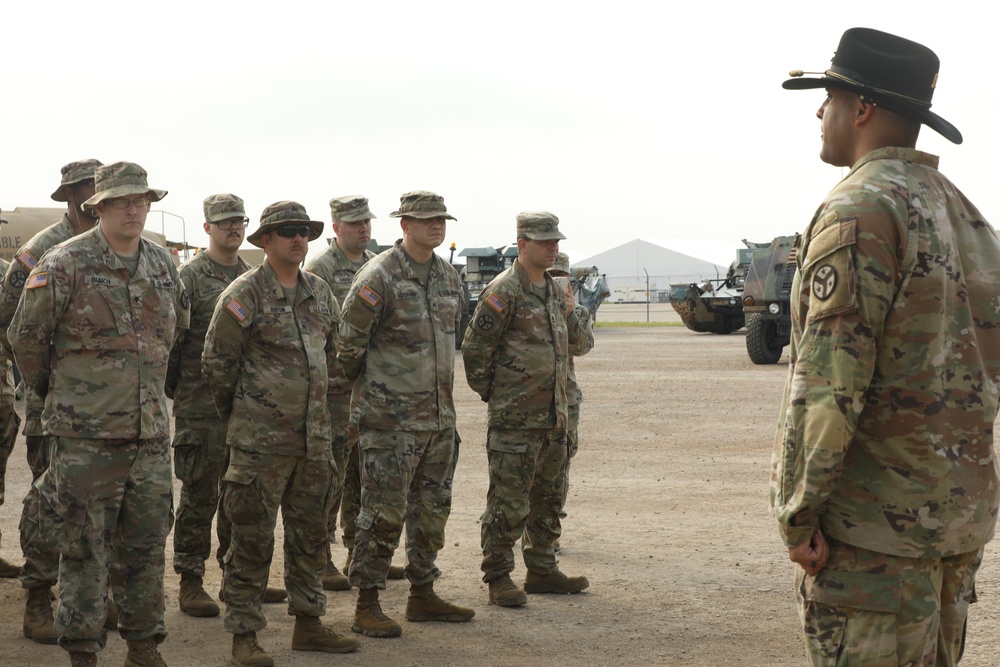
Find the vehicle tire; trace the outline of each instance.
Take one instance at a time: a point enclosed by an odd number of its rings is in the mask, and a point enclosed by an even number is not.
[[[777,334],[777,326],[774,320],[764,318],[759,314],[751,314],[747,321],[746,345],[748,356],[753,363],[758,365],[773,364],[777,363],[781,356],[783,348]]]

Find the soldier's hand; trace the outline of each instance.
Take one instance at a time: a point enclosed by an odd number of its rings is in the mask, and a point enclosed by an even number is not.
[[[816,575],[826,566],[830,553],[829,546],[821,530],[817,528],[810,540],[799,545],[788,549],[789,559],[803,568],[807,574]]]
[[[566,303],[567,303],[565,313],[567,317],[570,315],[575,305],[575,296],[573,291],[571,282],[568,277],[560,280],[560,284],[564,287]]]

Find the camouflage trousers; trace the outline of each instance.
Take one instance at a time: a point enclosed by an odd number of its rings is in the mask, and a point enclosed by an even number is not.
[[[548,574],[558,569],[553,544],[560,537],[561,529],[559,513],[564,495],[565,467],[567,456],[566,431],[562,429],[542,430],[507,430],[490,428],[487,437],[487,451],[489,466],[489,486],[485,511],[481,518],[481,543],[484,557],[481,566],[484,581],[489,582],[514,570],[513,546],[523,535],[522,554],[526,568],[538,574]]]
[[[21,421],[16,412],[14,401],[0,403],[0,507],[5,503],[5,480],[8,461],[14,447]],[[0,534],[0,543],[2,543],[2,534]]]
[[[219,506],[221,480],[227,466],[229,449],[226,443],[227,426],[224,422],[208,427],[192,424],[190,420],[176,419],[173,446],[175,475],[182,483],[179,501],[177,505],[173,538],[174,548],[173,567],[176,574],[186,573],[201,577],[205,575],[205,562],[211,555],[213,519]],[[216,525],[219,545],[216,555],[221,570],[231,537],[231,524],[221,512]]]
[[[230,462],[223,478],[222,505],[232,524],[232,538],[225,560],[222,596],[226,604],[223,628],[234,635],[266,628],[267,620],[261,609],[261,600],[268,582],[274,547],[274,532],[280,510],[284,533],[284,583],[288,593],[288,613],[295,616],[323,616],[327,601],[320,581],[326,565],[327,536],[327,518],[334,490],[335,465],[332,459],[307,459],[303,457],[270,455],[233,448],[230,452]]]
[[[113,548],[119,561],[124,564],[124,581],[115,598],[119,611],[119,632],[127,640],[165,637],[163,584],[166,540],[172,524],[172,481],[169,438],[141,440],[127,439],[102,440],[55,437],[51,464],[35,485],[39,492],[38,515],[39,538],[46,550],[59,552],[59,601],[55,616],[55,628],[61,633],[59,644],[68,651],[98,652],[105,646],[110,552]]]
[[[570,481],[569,473],[571,461],[576,455],[578,451],[578,431],[580,411],[580,404],[567,405],[567,456],[564,469],[564,486],[561,509],[564,510],[568,496]]]
[[[360,503],[360,473],[357,461],[358,456],[357,443],[357,429],[350,421],[350,394],[330,396],[328,403],[334,435],[333,440],[333,455],[338,473],[335,493],[328,518],[328,537],[330,546],[337,543],[336,534],[338,522],[338,515],[341,515],[342,537],[344,546],[352,550],[356,518]]]
[[[966,621],[970,603],[975,601],[974,578],[982,559],[983,549],[938,559],[914,559],[876,553],[827,538],[832,549],[827,567],[815,576],[806,575],[800,567],[797,571],[797,595],[809,663],[813,667],[950,667],[957,666],[964,648]]]
[[[384,588],[391,561],[405,525],[407,563],[405,570],[408,581],[417,586],[435,581],[442,574],[435,563],[437,555],[444,545],[446,523],[451,512],[452,484],[461,442],[454,428],[440,431],[401,432],[387,431],[364,431],[360,434],[359,445],[361,460],[361,507],[356,520],[355,542],[349,576],[351,583],[361,589]]]

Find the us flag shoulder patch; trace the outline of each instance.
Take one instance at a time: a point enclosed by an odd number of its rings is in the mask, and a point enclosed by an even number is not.
[[[367,303],[372,307],[376,307],[381,301],[381,296],[367,285],[364,285],[358,292],[358,297]]]
[[[16,256],[20,263],[30,270],[34,268],[37,263],[37,259],[31,255],[31,254],[28,250],[24,250]]]
[[[243,322],[249,315],[249,311],[235,298],[233,298],[227,303],[226,308],[239,322]]]
[[[26,289],[31,289],[46,286],[48,282],[48,274],[45,272],[41,272],[30,276],[26,284]]]
[[[495,310],[498,314],[502,314],[505,309],[506,309],[507,305],[503,300],[494,293],[492,293],[485,299],[485,303]]]

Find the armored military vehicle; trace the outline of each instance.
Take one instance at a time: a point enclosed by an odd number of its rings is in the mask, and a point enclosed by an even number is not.
[[[750,263],[753,251],[762,245],[743,241],[748,247],[737,250],[737,258],[730,266],[725,279],[710,279],[701,284],[693,283],[678,283],[670,285],[669,294],[670,303],[685,325],[692,331],[722,334],[728,334],[738,330],[744,326],[744,315],[741,301],[746,273]]]
[[[759,249],[754,252],[745,276],[741,301],[746,323],[746,346],[748,355],[752,362],[759,365],[777,363],[781,356],[783,348],[789,343],[791,327],[790,306],[791,287],[796,268],[794,243],[797,235],[776,237],[770,244],[755,244]]]

